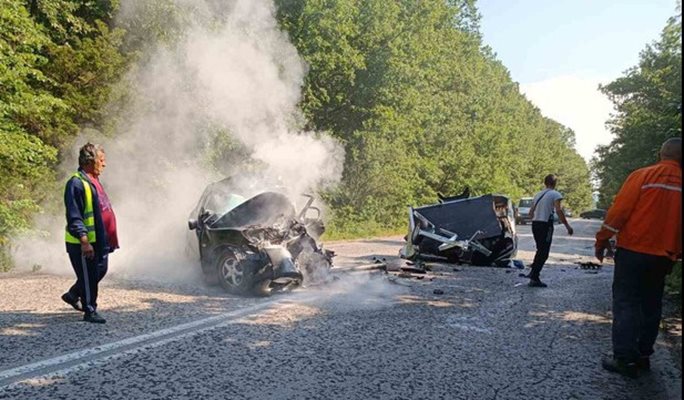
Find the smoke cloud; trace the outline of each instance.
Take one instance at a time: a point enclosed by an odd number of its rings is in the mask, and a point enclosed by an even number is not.
[[[124,277],[146,277],[184,281],[199,279],[199,268],[191,264],[186,254],[187,220],[206,184],[234,174],[238,194],[248,197],[270,188],[276,182],[294,202],[304,202],[300,195],[340,181],[344,151],[333,138],[319,133],[301,131],[305,121],[298,108],[306,67],[285,33],[279,30],[274,16],[275,8],[270,0],[200,1],[178,1],[177,5],[190,13],[184,17],[188,26],[177,43],[156,46],[146,61],[135,66],[125,78],[134,91],[125,113],[120,115],[117,135],[110,139],[87,132],[74,145],[72,162],[64,166],[65,171],[75,170],[77,149],[88,140],[104,144],[108,164],[101,178],[117,216],[121,249],[114,252],[110,260],[110,273]],[[71,273],[63,242],[64,217],[61,213],[55,217],[43,216],[50,226],[49,244],[35,238],[16,247],[15,260],[23,266],[38,264],[50,272]],[[218,151],[213,146],[227,140],[239,149],[243,157],[214,154],[215,163],[208,163],[206,154]],[[123,0],[119,20],[124,21],[142,10],[145,1]],[[270,181],[254,181],[254,169]]]

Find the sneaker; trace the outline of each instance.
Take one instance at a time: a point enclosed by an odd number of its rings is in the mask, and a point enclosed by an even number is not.
[[[85,313],[83,319],[84,321],[94,323],[98,323],[103,324],[107,321],[96,312],[91,312],[93,313]]]
[[[539,280],[531,279],[530,278],[530,282],[528,284],[529,287],[538,287],[542,288],[547,287],[547,284],[546,284]]]
[[[83,309],[78,298],[74,298],[68,291],[61,296],[61,298],[64,302],[68,304],[76,310],[79,311],[83,311]]]
[[[648,371],[650,370],[650,360],[649,356],[641,356],[636,362],[637,367],[641,370]]]
[[[618,359],[607,357],[602,360],[602,364],[603,368],[611,372],[614,372],[627,377],[634,378],[638,378],[638,368],[636,362],[628,362]]]

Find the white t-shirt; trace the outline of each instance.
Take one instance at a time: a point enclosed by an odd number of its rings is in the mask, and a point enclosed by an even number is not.
[[[532,221],[548,222],[555,208],[555,200],[563,200],[563,196],[557,191],[552,189],[544,189],[536,194],[533,199],[533,205],[536,204]]]

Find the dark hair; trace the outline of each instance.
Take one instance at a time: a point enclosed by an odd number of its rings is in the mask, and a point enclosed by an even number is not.
[[[88,142],[80,148],[79,153],[79,166],[83,167],[94,163],[97,158],[97,152],[104,152],[102,146]]]
[[[555,187],[557,182],[557,177],[553,174],[548,174],[544,179],[544,184],[548,187]]]

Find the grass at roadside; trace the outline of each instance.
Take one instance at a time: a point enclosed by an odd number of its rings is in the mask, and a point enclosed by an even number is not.
[[[682,296],[681,288],[682,284],[682,262],[680,261],[674,264],[672,273],[666,277],[665,287],[666,297],[673,308],[672,310],[675,316],[679,319],[681,325],[682,311],[682,306],[681,302]],[[679,343],[681,354],[681,340]]]
[[[674,264],[672,273],[667,276],[666,281],[666,293],[676,295],[681,295],[682,277],[682,262],[680,261]]]
[[[333,221],[326,226],[326,231],[323,237],[324,241],[350,240],[357,239],[365,239],[375,237],[379,237],[405,235],[407,228],[405,227],[393,227],[383,226],[374,223],[354,224],[346,224],[343,226],[337,226]]]

